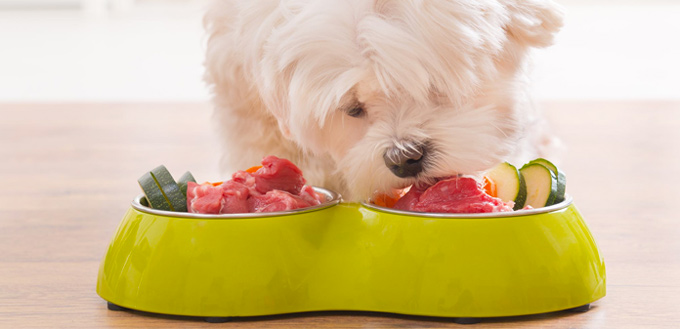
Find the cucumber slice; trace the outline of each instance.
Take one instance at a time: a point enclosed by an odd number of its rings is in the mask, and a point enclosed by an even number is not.
[[[525,206],[528,205],[534,208],[538,208],[548,206],[555,203],[557,192],[557,180],[554,174],[546,167],[537,163],[532,164],[530,163],[524,166],[520,169],[520,173],[524,178],[526,183],[527,195]]]
[[[172,211],[183,212],[187,212],[187,205],[186,196],[182,194],[181,190],[165,166],[162,165],[155,168],[151,171],[151,175],[155,180],[164,196],[167,199]]]
[[[163,194],[151,173],[147,172],[137,180],[145,195],[148,204],[151,208],[170,211],[171,209],[169,202]]]
[[[566,188],[566,175],[559,168],[549,161],[543,158],[539,158],[528,162],[531,163],[537,163],[542,165],[546,167],[553,172],[557,179],[557,193],[555,203],[559,203],[565,200]]]
[[[525,180],[516,167],[509,163],[505,162],[500,164],[484,175],[496,184],[497,197],[505,202],[512,201],[515,203],[513,210],[522,209],[526,201],[527,191]]]
[[[186,197],[187,191],[187,185],[189,181],[196,183],[196,181],[192,174],[188,171],[182,175],[178,180],[177,183],[183,195]]]

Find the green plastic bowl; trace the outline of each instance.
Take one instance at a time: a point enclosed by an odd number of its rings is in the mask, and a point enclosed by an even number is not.
[[[581,307],[605,296],[605,265],[592,236],[571,198],[554,206],[534,210],[478,215],[465,215],[401,212],[366,204],[341,204],[339,195],[323,189],[315,189],[327,196],[329,201],[315,208],[280,213],[229,215],[201,215],[153,210],[143,205],[144,196],[138,196],[124,217],[101,264],[96,292],[111,305],[155,313],[207,317],[238,317],[327,310],[359,310],[430,316],[477,318],[534,314]]]

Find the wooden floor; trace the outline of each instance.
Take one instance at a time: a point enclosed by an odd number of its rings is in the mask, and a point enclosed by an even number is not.
[[[237,328],[276,328],[297,327],[320,328],[383,328],[396,327],[445,328],[461,326],[444,319],[349,312],[328,312],[253,318],[222,324],[211,324],[191,318],[108,311],[105,302],[94,292],[99,263],[118,224],[133,197],[139,193],[136,179],[146,170],[163,163],[173,172],[192,171],[199,180],[218,180],[218,149],[212,133],[209,107],[204,104],[96,104],[24,105],[0,104],[0,298],[0,328]],[[553,122],[555,132],[569,145],[562,166],[568,176],[568,189],[585,218],[598,243],[607,265],[608,295],[586,313],[578,314],[563,312],[524,317],[491,319],[472,327],[477,328],[680,328],[680,132],[680,102],[641,101],[637,102],[551,102],[542,104]]]

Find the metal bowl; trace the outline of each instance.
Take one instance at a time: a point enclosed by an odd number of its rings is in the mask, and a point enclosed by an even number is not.
[[[466,219],[496,218],[515,217],[527,216],[548,213],[566,208],[573,203],[573,198],[568,194],[562,202],[545,207],[530,209],[524,209],[515,211],[486,213],[441,213],[421,212],[400,210],[376,205],[371,202],[362,202],[362,206],[374,210],[387,213],[408,216],[435,218]]]
[[[338,204],[342,199],[340,194],[320,187],[312,187],[316,192],[325,196],[326,201],[318,205],[291,210],[275,212],[255,213],[218,214],[202,214],[183,212],[177,212],[161,210],[150,208],[146,199],[143,194],[138,195],[131,203],[132,208],[145,213],[162,216],[182,218],[207,219],[234,219],[272,217],[283,216],[316,211],[328,208]]]

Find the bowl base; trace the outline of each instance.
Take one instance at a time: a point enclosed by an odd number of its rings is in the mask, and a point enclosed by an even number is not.
[[[205,317],[204,320],[209,323],[222,323],[229,322],[233,319],[230,317]]]
[[[464,325],[477,324],[484,321],[485,318],[475,317],[451,317],[450,321],[457,324]],[[212,323],[220,323],[231,322],[235,317],[202,317],[205,322]],[[568,312],[577,313],[583,313],[588,312],[591,308],[591,304],[589,303],[584,305],[564,310],[564,311]],[[134,311],[133,309],[127,308],[107,301],[107,306],[108,310],[115,311]]]
[[[568,311],[576,313],[584,313],[590,310],[590,304],[586,304],[581,306],[569,309],[568,310]]]
[[[126,311],[131,309],[127,308],[115,304],[110,302],[107,302],[107,306],[108,310],[115,311]]]
[[[465,325],[472,324],[476,324],[482,321],[481,320],[480,318],[468,317],[460,317],[458,318],[454,318],[453,321],[454,323],[459,324]]]

